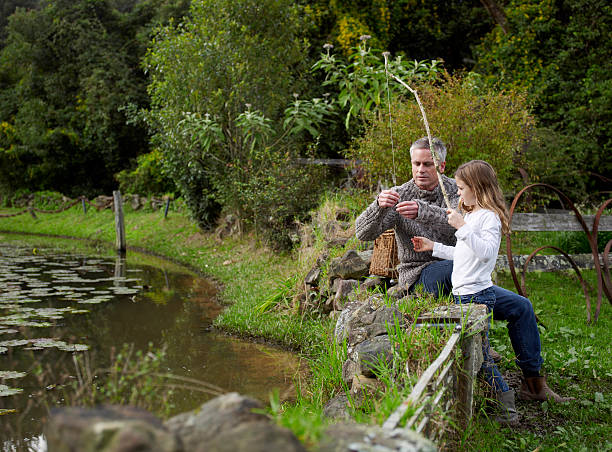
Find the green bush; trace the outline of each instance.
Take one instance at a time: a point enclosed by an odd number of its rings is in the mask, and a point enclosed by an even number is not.
[[[557,233],[555,238],[556,240],[556,244],[553,240],[553,244],[569,254],[587,253],[591,253],[591,248],[589,242],[585,233],[581,231],[566,231]],[[612,240],[612,232],[608,231],[603,231],[597,233],[598,243],[598,252],[602,253],[608,241]]]
[[[540,127],[534,129],[530,136],[529,142],[525,145],[525,168],[528,174],[528,183],[545,183],[553,186],[561,191],[574,202],[584,202],[588,191],[587,180],[589,175],[585,173],[585,166],[578,162],[583,162],[586,157],[586,146],[581,146],[585,142],[577,137],[571,137],[548,128]],[[545,203],[550,200],[555,200],[559,197],[552,191],[543,189],[530,192],[530,196]]]
[[[463,162],[474,159],[485,159],[496,169],[502,188],[510,192],[521,184],[517,167],[526,164],[522,148],[533,121],[524,95],[514,91],[500,92],[476,87],[472,78],[448,77],[440,84],[422,84],[416,88],[427,116],[432,135],[440,138],[446,143],[448,151],[446,173],[450,175]],[[404,101],[392,102],[391,112],[394,148],[392,153],[388,117],[374,117],[364,136],[356,141],[348,153],[349,157],[361,160],[370,182],[383,181],[389,185],[393,178],[394,168],[398,184],[412,178],[409,150],[411,143],[426,134],[421,113],[415,100],[410,98]]]
[[[359,45],[351,48],[351,52],[346,60],[341,57],[330,52],[332,46],[327,44],[323,53],[313,67],[314,71],[322,71],[325,75],[325,80],[321,85],[338,91],[332,95],[336,109],[342,112],[346,129],[351,128],[352,135],[360,135],[364,124],[373,113],[380,117],[387,112],[384,108],[387,103],[388,96],[394,97],[404,89],[397,83],[390,79],[386,71],[383,53],[379,50],[371,48],[368,44],[370,36],[361,36]],[[406,81],[411,82],[427,80],[432,81],[438,79],[443,70],[439,60],[433,60],[429,62],[403,59],[400,55],[393,59],[388,53],[388,71]]]
[[[133,170],[124,170],[116,174],[115,177],[119,183],[119,187],[122,193],[135,193],[145,195],[158,195],[175,191],[176,187],[172,180],[165,174],[162,160],[163,156],[160,150],[156,149],[149,153],[140,155],[137,159],[137,167]]]
[[[315,207],[325,186],[325,175],[326,171],[324,167],[311,165],[306,166],[297,164],[291,154],[269,149],[265,152],[261,152],[244,167],[232,165],[232,174],[221,182],[226,189],[220,192],[220,202],[229,207],[235,206],[241,218],[254,227],[262,236],[267,244],[277,249],[288,249],[297,241],[297,222],[305,220],[309,211]]]
[[[76,377],[71,383],[62,387],[63,395],[68,405],[93,406],[103,404],[120,404],[137,406],[163,416],[167,416],[175,408],[172,401],[173,391],[171,381],[175,376],[165,373],[163,365],[166,355],[166,349],[156,349],[150,342],[147,350],[136,350],[133,344],[123,344],[119,350],[111,349],[110,366],[107,370],[91,369],[88,355],[80,354],[74,357]]]
[[[21,189],[11,193],[5,193],[2,197],[2,201],[1,205],[4,207],[9,207],[22,208],[26,206],[31,206],[38,209],[45,210],[56,210],[65,206],[71,200],[64,197],[61,193],[53,191],[45,191],[31,192],[25,189]]]

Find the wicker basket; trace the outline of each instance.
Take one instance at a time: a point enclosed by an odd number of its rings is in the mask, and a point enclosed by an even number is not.
[[[370,266],[370,274],[391,278],[398,278],[398,273],[396,268],[399,263],[398,252],[395,236],[395,232],[393,229],[389,229],[381,234],[374,242],[374,246],[372,258]]]

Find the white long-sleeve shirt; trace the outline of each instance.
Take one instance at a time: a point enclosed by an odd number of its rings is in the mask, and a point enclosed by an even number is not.
[[[501,240],[501,223],[497,213],[487,209],[480,209],[464,216],[465,224],[454,233],[457,239],[456,246],[449,246],[434,242],[433,257],[453,260],[452,284],[453,286],[452,293],[456,295],[470,295],[492,286],[491,274],[495,266]]]

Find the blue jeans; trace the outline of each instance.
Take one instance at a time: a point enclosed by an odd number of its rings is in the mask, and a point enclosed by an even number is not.
[[[481,370],[486,381],[495,392],[505,392],[509,390],[508,386],[496,365],[490,355],[490,346],[488,332],[488,328],[482,342],[483,362],[481,366]],[[496,300],[495,294],[493,288],[488,288],[474,294],[466,295],[454,295],[455,302],[458,304],[477,303],[486,305],[488,313],[492,312],[494,308]],[[490,325],[490,317],[488,321]]]
[[[516,362],[526,377],[538,375],[543,362],[541,355],[541,343],[535,314],[531,303],[528,299],[508,290],[495,286],[491,287],[495,295],[495,302],[493,310],[493,316],[494,320],[508,321],[507,326],[512,346],[516,356]],[[435,293],[439,290],[443,292],[448,289],[450,293],[452,268],[452,261],[446,260],[435,262],[427,266],[422,272],[419,280],[428,292]]]
[[[435,261],[428,265],[422,270],[418,280],[416,281],[415,285],[422,284],[424,290],[436,296],[444,295],[448,295],[451,293],[452,285],[451,279],[453,264],[453,260],[443,260],[441,261]]]

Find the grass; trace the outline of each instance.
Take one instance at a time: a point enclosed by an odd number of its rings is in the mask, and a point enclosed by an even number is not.
[[[577,278],[570,272],[560,274],[550,273],[531,273],[526,281],[531,290],[529,296],[539,317],[546,326],[540,330],[545,372],[550,386],[561,395],[576,397],[575,401],[563,405],[551,403],[541,404],[517,400],[517,407],[521,416],[521,426],[515,429],[503,428],[488,418],[485,411],[481,409],[455,447],[460,450],[534,450],[543,451],[564,450],[573,451],[612,450],[612,327],[612,306],[605,298],[602,302],[602,309],[598,323],[594,325],[586,325],[586,304]],[[500,368],[511,386],[516,390],[520,388],[519,373],[512,359],[512,350],[504,322],[495,322],[492,328],[491,338],[492,346],[505,357]],[[512,281],[508,274],[500,274],[500,285],[513,290]],[[593,271],[585,271],[586,275],[594,286],[596,277]]]
[[[302,391],[298,403],[289,405],[273,400],[271,411],[278,422],[291,428],[306,445],[313,445],[328,421],[322,416],[322,407],[327,398],[344,390],[340,376],[344,350],[331,342],[333,323],[329,318],[313,315],[295,316],[293,309],[272,309],[274,304],[290,307],[289,290],[293,278],[301,279],[322,248],[314,245],[310,252],[302,250],[293,254],[275,253],[259,244],[256,236],[218,239],[215,234],[202,232],[181,212],[171,211],[167,219],[163,219],[163,211],[152,212],[132,211],[127,207],[126,212],[127,245],[145,249],[191,267],[214,280],[221,286],[220,299],[227,307],[214,324],[219,328],[237,335],[262,338],[299,351],[310,359],[312,374],[301,383]],[[469,425],[451,445],[457,450],[612,450],[612,402],[610,391],[612,384],[611,324],[612,305],[604,298],[598,324],[586,325],[586,307],[580,284],[571,273],[554,274],[537,273],[528,275],[527,286],[536,311],[546,326],[541,332],[545,371],[552,387],[562,394],[576,397],[576,401],[561,405],[517,402],[523,421],[518,429],[503,428],[488,418],[484,403]],[[36,220],[29,215],[0,219],[0,231],[26,232],[77,237],[91,240],[101,247],[114,243],[114,220],[112,212],[89,210],[86,215],[79,204],[63,213],[50,215],[39,214]],[[500,366],[512,387],[519,385],[517,368],[512,361],[512,351],[504,323],[497,322],[492,325],[491,339],[493,346],[506,358]],[[389,390],[389,394],[356,415],[361,421],[377,423],[381,420],[381,413],[392,411],[404,395]],[[508,275],[499,273],[499,285],[515,290]],[[517,246],[534,238],[517,236]],[[586,275],[594,285],[594,272],[584,271]],[[341,254],[341,250],[332,250],[332,256]]]
[[[585,233],[581,231],[564,231],[556,232],[552,231],[532,232],[514,231],[511,236],[513,254],[529,254],[537,248],[546,245],[555,246],[570,254],[591,253],[590,245]],[[598,234],[598,243],[599,253],[603,252],[605,246],[608,241],[612,239],[612,231],[600,231]],[[559,254],[556,250],[546,248],[538,254],[547,255]],[[506,241],[504,237],[500,249],[500,254],[506,254]]]

